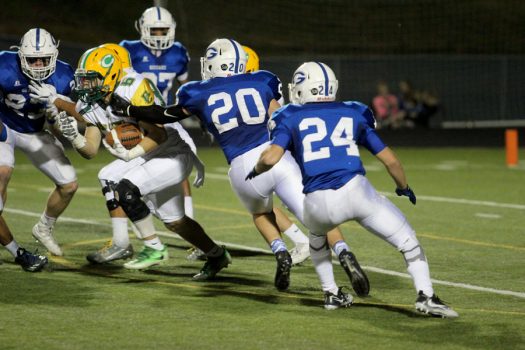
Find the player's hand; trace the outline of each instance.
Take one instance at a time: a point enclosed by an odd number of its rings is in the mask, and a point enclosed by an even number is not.
[[[245,182],[246,181],[250,180],[259,175],[260,175],[256,170],[254,165],[254,168],[249,172],[245,178]]]
[[[205,167],[201,160],[194,154],[194,166],[197,172],[193,184],[193,186],[197,188],[202,186],[204,184],[205,176]]]
[[[41,103],[48,105],[52,105],[58,96],[56,89],[53,85],[42,83],[32,80],[31,80],[29,85],[30,93],[30,97],[35,100]]]
[[[111,132],[113,139],[113,146],[110,146],[104,138],[102,141],[106,149],[114,156],[125,161],[128,161],[132,159],[130,156],[130,151],[125,148],[118,137],[117,133],[115,129],[112,129]]]
[[[130,102],[126,99],[115,93],[113,93],[110,102],[110,106],[112,110],[112,113],[119,116],[129,116],[128,107],[130,106]]]
[[[57,108],[54,104],[51,104],[47,106],[45,110],[45,114],[48,124],[52,125],[56,123],[56,118],[59,113],[58,109]]]
[[[412,204],[416,205],[416,196],[412,189],[407,185],[408,186],[404,189],[396,188],[396,190],[395,191],[398,196],[407,196]]]

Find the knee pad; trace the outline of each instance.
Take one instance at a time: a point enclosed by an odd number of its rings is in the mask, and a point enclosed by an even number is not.
[[[315,251],[330,250],[330,248],[327,240],[327,236],[325,235],[320,236],[310,233],[309,235],[310,249]]]
[[[405,241],[399,248],[400,251],[403,255],[407,265],[418,260],[422,261],[426,261],[426,257],[423,250],[418,241],[416,237],[408,237]]]
[[[150,211],[146,204],[142,201],[141,196],[140,190],[132,183],[128,179],[123,179],[116,185],[115,191],[118,196],[117,200],[120,205],[130,220],[134,222],[141,220],[147,217],[150,213]]]
[[[104,196],[106,200],[106,204],[108,211],[112,211],[119,207],[119,204],[115,197],[115,193],[114,192],[117,184],[114,182],[107,180],[101,180],[105,183],[104,184],[102,188],[102,193]]]

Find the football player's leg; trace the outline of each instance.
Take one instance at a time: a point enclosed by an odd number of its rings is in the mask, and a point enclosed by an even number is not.
[[[0,142],[0,217],[0,242],[15,258],[17,254],[17,251],[19,247],[2,215],[7,198],[7,189],[13,170],[15,162],[14,153],[14,135],[10,133],[5,141]],[[7,133],[9,130],[6,126],[4,130]]]
[[[357,215],[358,222],[371,232],[395,247],[402,253],[407,265],[407,270],[412,278],[417,291],[422,291],[427,295],[433,295],[433,290],[427,260],[423,250],[412,228],[406,218],[398,208],[386,198],[378,194],[366,178],[362,177],[360,186],[356,187],[352,193],[352,200],[358,204],[354,205],[359,208]]]
[[[58,245],[52,234],[55,223],[57,219],[68,206],[78,187],[75,171],[68,158],[65,156],[62,144],[56,138],[50,134],[43,132],[38,134],[28,135],[20,135],[17,144],[24,152],[36,167],[52,180],[56,187],[50,194],[47,201],[45,209],[42,214],[39,221],[33,228],[33,236],[38,240],[54,255],[62,255],[62,250]]]
[[[273,210],[273,204],[272,199],[275,186],[272,171],[263,174],[250,181],[245,181],[245,177],[253,167],[261,150],[254,149],[248,152],[253,154],[244,155],[233,160],[229,172],[229,177],[232,188],[243,205],[252,215],[253,222],[260,233],[269,245],[276,258],[277,266],[274,283],[278,290],[286,290],[290,282],[290,271],[292,264],[292,260],[285,243],[282,239],[280,233]]]

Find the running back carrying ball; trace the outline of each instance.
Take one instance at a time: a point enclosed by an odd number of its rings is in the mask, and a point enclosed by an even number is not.
[[[129,123],[123,123],[118,125],[114,128],[116,131],[119,139],[124,147],[129,150],[141,142],[143,135],[141,131],[137,125]],[[112,134],[108,133],[105,138],[106,142],[111,146],[113,146],[114,142]]]

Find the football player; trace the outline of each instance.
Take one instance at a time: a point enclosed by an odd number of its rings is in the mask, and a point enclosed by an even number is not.
[[[311,257],[320,278],[325,295],[325,308],[332,309],[349,305],[352,298],[334,284],[326,282],[321,271],[331,267],[330,251],[326,248],[327,243],[326,232],[349,220],[355,220],[367,229],[393,246],[402,253],[418,294],[415,305],[417,310],[424,313],[444,317],[457,317],[458,313],[443,303],[434,293],[426,257],[414,231],[401,211],[385,197],[378,194],[366,177],[357,145],[365,147],[382,162],[397,186],[395,192],[400,196],[407,196],[412,203],[416,205],[416,196],[407,183],[405,172],[399,160],[390,148],[386,146],[376,133],[373,112],[365,105],[356,101],[336,102],[338,82],[333,72],[326,64],[318,62],[308,62],[301,65],[294,73],[292,82],[289,86],[292,103],[275,112],[269,124],[272,141],[270,146],[264,150],[247,178],[254,182],[267,171],[273,168],[290,150],[301,169],[305,194],[304,207],[304,220],[310,231]]]
[[[159,106],[137,107],[116,96],[113,103],[116,112],[142,120],[163,123],[184,119],[192,114],[197,115],[218,141],[230,165],[229,176],[233,190],[246,208],[252,215],[254,223],[271,248],[276,257],[277,266],[274,284],[280,290],[285,290],[289,287],[292,261],[285,243],[281,238],[279,229],[273,211],[272,197],[274,192],[300,221],[303,222],[303,207],[301,177],[300,170],[290,154],[287,154],[272,172],[252,183],[245,183],[244,178],[255,163],[259,155],[269,142],[266,124],[272,112],[281,106],[277,101],[281,98],[279,78],[267,71],[259,71],[245,75],[246,55],[239,43],[230,39],[218,39],[208,46],[205,57],[201,57],[201,69],[203,80],[184,84],[177,93],[178,104],[165,109]],[[352,268],[355,273],[353,283],[363,295],[368,292],[368,281],[357,263]]]
[[[0,101],[0,117],[4,124],[5,141],[0,142],[0,191],[4,202],[0,207],[0,214],[5,203],[7,187],[15,164],[14,149],[18,148],[24,152],[35,166],[55,184],[55,188],[50,194],[45,208],[38,223],[32,227],[32,235],[48,249],[51,254],[61,256],[63,253],[52,234],[56,220],[68,206],[78,187],[76,173],[68,158],[65,156],[62,144],[50,133],[45,130],[46,116],[52,125],[54,117],[58,111],[53,106],[42,103],[30,97],[28,87],[30,83],[45,84],[56,94],[61,94],[66,101],[74,84],[73,70],[68,64],[58,60],[58,43],[49,32],[41,28],[33,28],[23,35],[17,52],[0,51],[0,93],[3,97]],[[9,250],[16,258],[16,249],[10,245]],[[0,231],[9,230],[3,221]]]
[[[147,123],[141,123],[141,127],[145,129],[145,136],[139,144],[129,150],[125,149],[120,142],[113,127],[123,120],[114,116],[108,103],[115,90],[138,105],[148,105],[162,102],[161,96],[147,80],[138,73],[130,71],[124,76],[120,60],[114,51],[101,47],[86,51],[79,61],[79,67],[75,73],[77,94],[81,97],[75,108],[87,124],[84,135],[79,134],[75,118],[61,115],[58,122],[62,132],[80,154],[87,158],[92,158],[98,152],[100,141],[106,134],[111,132],[115,142],[112,148],[103,140],[105,146],[117,159],[99,171],[99,177],[110,213],[112,218],[126,221],[126,214],[134,223],[145,246],[141,253],[133,260],[123,266],[132,269],[144,269],[160,263],[168,258],[167,249],[156,235],[151,213],[160,218],[168,228],[206,252],[208,260],[199,274],[193,278],[199,280],[212,278],[221,269],[227,266],[231,261],[229,253],[210,239],[199,224],[184,215],[181,183],[190,173],[194,165],[197,169],[196,187],[202,185],[204,178],[204,169],[202,164],[188,146],[181,138],[173,125],[167,125],[163,128]],[[88,260],[95,263],[131,257],[133,253],[130,245],[125,246],[118,239],[127,234],[127,226],[124,234],[114,234],[114,243],[107,248],[108,252],[100,262],[96,254],[88,256]]]
[[[353,282],[354,289],[359,296],[366,296],[369,292],[369,283],[366,274],[359,268],[353,272],[351,268],[353,265],[358,266],[355,256],[351,251],[344,238],[341,231],[337,228],[327,232],[327,239],[329,244],[344,270]],[[287,218],[278,208],[274,208],[278,226],[279,226],[282,232],[294,241],[297,246],[290,250],[292,261],[294,265],[303,261],[310,256],[310,252],[308,239],[300,229]],[[246,46],[242,46],[247,55],[246,73],[251,73],[259,70],[259,56],[254,50]],[[279,104],[284,105],[284,98],[283,95],[279,101]],[[361,273],[361,276],[354,277],[356,273]],[[301,197],[305,196],[301,193]]]
[[[181,43],[175,40],[176,23],[169,11],[161,7],[152,7],[145,10],[139,20],[135,21],[135,26],[140,35],[140,40],[123,40],[119,44],[130,52],[131,64],[135,70],[154,83],[161,92],[164,101],[168,104],[174,104],[174,82],[181,84],[187,82],[189,57],[187,50]],[[193,202],[189,182],[186,178],[182,184],[184,191],[185,213],[189,218],[194,218]],[[191,138],[181,125],[177,122],[177,128],[182,137],[190,146],[195,153],[196,147]],[[188,257],[192,261],[198,258],[200,254],[205,254],[196,248]]]

